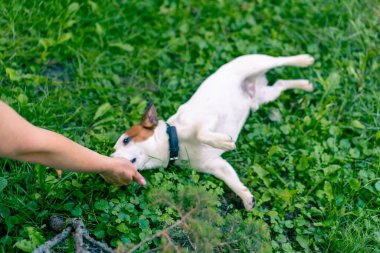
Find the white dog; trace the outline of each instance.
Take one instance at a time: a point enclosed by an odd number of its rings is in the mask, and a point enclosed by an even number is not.
[[[314,86],[307,80],[278,80],[272,86],[268,86],[265,73],[273,68],[284,66],[292,66],[305,67],[310,65],[315,61],[310,55],[301,55],[289,57],[274,57],[263,55],[246,55],[237,58],[221,67],[201,84],[199,88],[189,101],[181,106],[176,113],[165,122],[157,119],[157,114],[153,104],[149,107],[141,123],[132,127],[120,137],[115,146],[116,151],[112,156],[125,158],[133,162],[138,169],[148,169],[167,166],[172,163],[178,163],[182,160],[189,161],[190,166],[201,172],[209,173],[222,180],[241,198],[247,211],[251,210],[255,204],[255,200],[248,188],[243,185],[233,167],[220,156],[226,151],[235,149],[235,142],[249,114],[250,110],[254,111],[258,109],[260,105],[277,99],[283,90],[292,89],[300,89],[311,92]]]

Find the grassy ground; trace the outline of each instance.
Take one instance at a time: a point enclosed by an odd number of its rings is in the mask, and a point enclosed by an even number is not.
[[[261,53],[277,56],[308,53],[316,57],[316,63],[309,69],[283,68],[272,72],[269,78],[309,78],[316,86],[315,93],[288,92],[278,101],[264,107],[250,117],[238,141],[238,150],[224,155],[235,168],[245,184],[252,189],[258,202],[254,212],[246,213],[224,184],[210,176],[174,168],[143,172],[149,183],[146,189],[135,185],[119,189],[108,186],[99,176],[67,173],[59,180],[51,168],[5,160],[0,160],[0,252],[10,252],[22,249],[28,250],[53,235],[42,226],[50,215],[57,214],[67,217],[81,217],[97,239],[105,241],[114,247],[119,243],[137,243],[174,220],[175,216],[170,208],[149,208],[148,190],[164,185],[168,191],[175,192],[187,185],[198,185],[217,197],[225,214],[241,215],[244,219],[264,220],[270,232],[270,244],[274,251],[295,252],[380,252],[380,154],[379,15],[379,2],[374,0],[322,1],[224,1],[85,1],[76,3],[68,0],[34,1],[0,1],[0,98],[36,125],[56,131],[98,152],[109,154],[118,135],[138,120],[149,98],[155,102],[161,118],[165,119],[176,111],[179,105],[189,99],[200,83],[220,65],[242,54]],[[280,112],[282,121],[271,121],[269,115],[275,111]]]

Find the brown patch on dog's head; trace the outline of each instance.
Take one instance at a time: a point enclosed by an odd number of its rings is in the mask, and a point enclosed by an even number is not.
[[[155,128],[158,124],[157,113],[153,103],[151,103],[145,113],[140,124],[132,126],[126,133],[128,136],[132,138],[134,142],[140,142],[144,141],[154,134],[154,130]]]
[[[134,125],[136,126],[132,126],[126,133],[129,137],[131,137],[134,142],[140,142],[144,141],[154,134],[154,130],[152,129],[148,129],[144,127],[141,125]]]

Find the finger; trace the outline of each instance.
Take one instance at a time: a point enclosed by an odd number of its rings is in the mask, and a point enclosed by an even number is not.
[[[122,185],[123,185],[122,181],[121,183],[120,180],[113,180],[113,178],[108,177],[102,174],[100,174],[103,179],[108,183],[114,185],[112,186],[118,187]]]
[[[121,178],[120,182],[121,181],[124,185],[127,185],[131,183],[133,179],[132,178],[130,175],[126,175],[125,177]]]
[[[108,183],[112,183],[111,184],[113,183],[109,180],[110,179],[102,174],[99,175]]]
[[[115,178],[112,180],[112,184],[117,187],[124,186],[122,185],[127,185],[128,183],[128,182],[120,178]]]
[[[135,181],[139,184],[144,186],[146,185],[146,181],[142,175],[137,171],[136,172],[133,177]]]

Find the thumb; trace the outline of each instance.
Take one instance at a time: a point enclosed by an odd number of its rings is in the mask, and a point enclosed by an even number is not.
[[[136,172],[133,177],[135,181],[139,184],[144,186],[146,185],[146,181],[142,175],[137,171]]]

